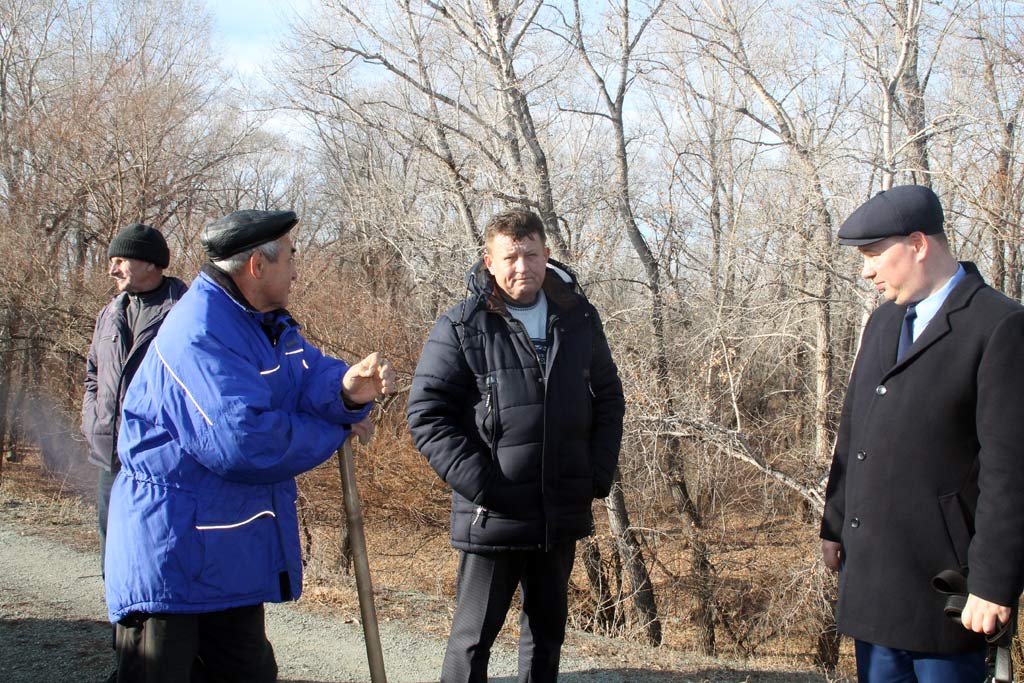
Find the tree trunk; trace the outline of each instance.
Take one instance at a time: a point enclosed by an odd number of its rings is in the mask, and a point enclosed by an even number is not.
[[[815,660],[815,666],[820,670],[827,673],[834,672],[838,664],[840,649],[840,635],[836,627],[835,618],[835,600],[829,600],[826,608],[821,615],[820,629],[816,645]]]
[[[714,569],[710,559],[710,552],[703,534],[703,519],[683,477],[678,476],[673,479],[670,491],[677,508],[688,523],[691,554],[691,578],[695,588],[696,604],[694,612],[694,621],[699,629],[701,652],[707,656],[716,656],[717,646],[715,629],[716,623],[714,605]]]
[[[2,472],[8,433],[8,408],[11,386],[14,352],[14,335],[16,322],[15,315],[12,309],[0,322],[0,482],[2,482]]]
[[[909,140],[907,148],[907,165],[911,171],[913,182],[931,187],[931,178],[928,148],[927,122],[925,109],[924,90],[918,74],[919,48],[919,35],[921,0],[901,0],[897,4],[897,13],[906,32],[903,38],[907,53],[905,67],[900,74],[899,87],[903,94],[903,105],[901,109]]]
[[[631,527],[621,485],[620,474],[616,472],[611,493],[605,502],[611,529],[616,541],[625,569],[629,576],[636,618],[641,627],[645,642],[651,645],[659,646],[662,641],[662,632],[653,589],[648,570],[644,563],[640,545]]]
[[[603,565],[599,546],[595,537],[591,536],[583,539],[580,554],[588,579],[593,607],[593,613],[591,619],[593,626],[593,631],[597,633],[610,634],[614,623],[615,603],[612,597],[608,573]]]

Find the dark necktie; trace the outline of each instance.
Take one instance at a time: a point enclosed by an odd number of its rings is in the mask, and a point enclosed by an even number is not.
[[[917,317],[915,304],[910,304],[907,308],[901,329],[899,340],[897,355],[897,362],[902,361],[911,347],[914,341],[913,334],[914,321]]]

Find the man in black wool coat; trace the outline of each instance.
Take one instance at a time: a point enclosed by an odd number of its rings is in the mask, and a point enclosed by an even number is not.
[[[821,533],[824,563],[839,574],[838,629],[854,638],[859,681],[874,683],[904,682],[981,683],[985,676],[986,635],[998,632],[1010,619],[1024,583],[1024,308],[986,285],[973,263],[955,261],[943,231],[944,212],[937,196],[928,187],[908,185],[881,192],[857,209],[839,229],[839,243],[856,246],[865,258],[862,273],[887,300],[869,317],[845,398],[827,490]],[[959,623],[944,615],[946,597],[933,588],[932,579],[946,571],[967,575],[967,598]]]

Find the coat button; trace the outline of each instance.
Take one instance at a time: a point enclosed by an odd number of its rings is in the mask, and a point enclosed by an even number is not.
[[[880,385],[875,388],[875,393],[880,396],[884,396],[887,392],[887,387],[884,385]]]
[[[866,455],[865,451],[861,450],[856,455],[857,460],[862,461],[866,459]]]
[[[854,518],[852,519],[850,524],[852,528],[857,528],[861,525],[859,518]]]

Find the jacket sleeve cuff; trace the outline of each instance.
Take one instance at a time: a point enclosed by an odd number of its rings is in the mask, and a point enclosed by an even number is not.
[[[342,419],[339,421],[343,424],[354,424],[360,422],[368,416],[374,406],[373,402],[362,404],[351,404],[342,397]]]

